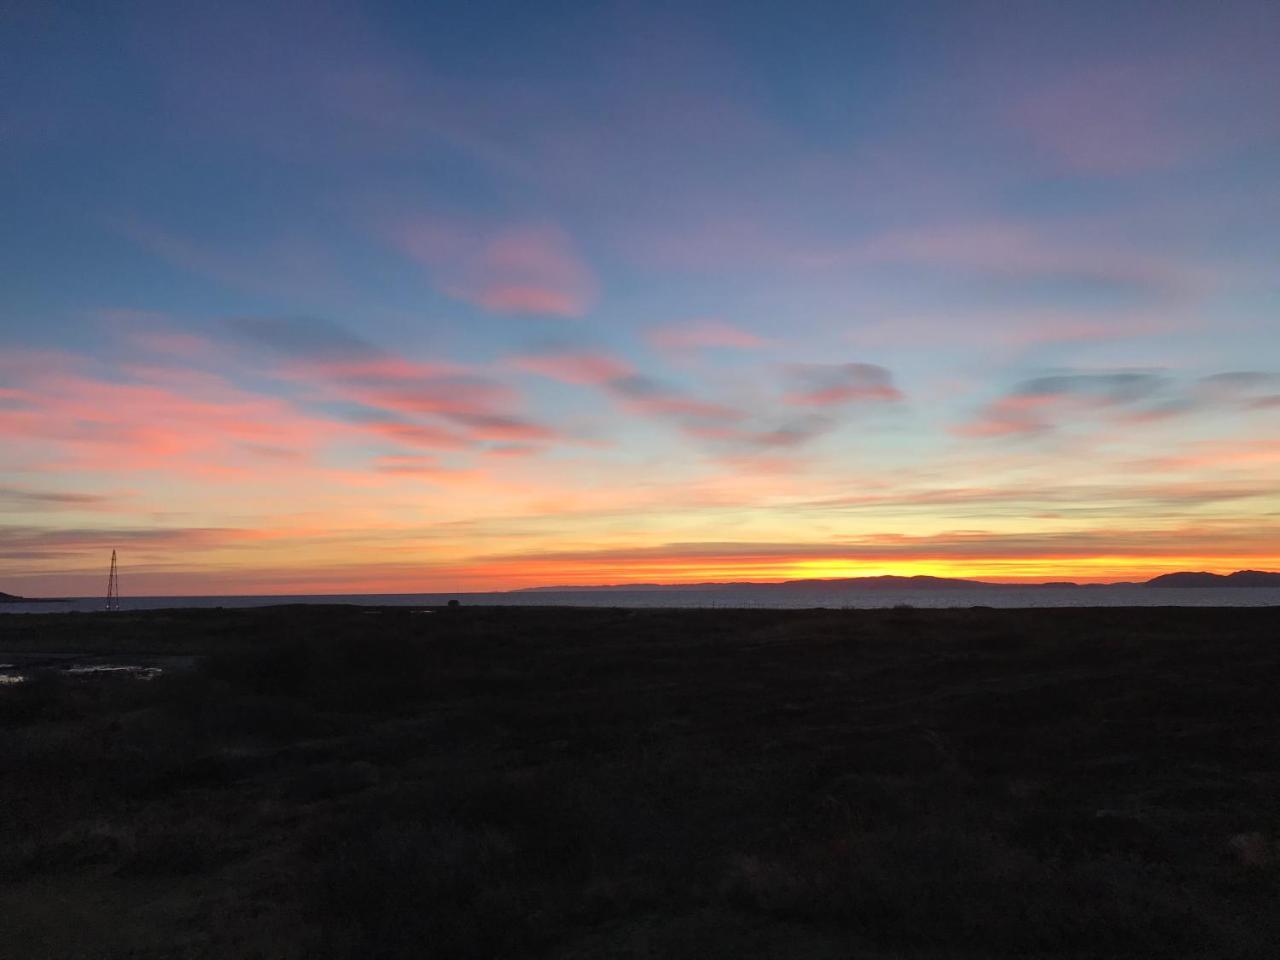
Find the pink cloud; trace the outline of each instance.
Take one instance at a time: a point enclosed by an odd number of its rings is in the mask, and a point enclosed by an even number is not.
[[[123,340],[130,346],[130,356],[161,357],[197,366],[203,365],[215,359],[224,360],[229,358],[225,346],[202,333],[180,328],[185,320],[163,312],[123,307],[106,307],[91,311],[91,318],[114,337]]]
[[[0,436],[23,447],[29,456],[63,467],[112,471],[162,470],[211,475],[242,471],[244,454],[265,447],[288,454],[308,455],[344,431],[344,427],[300,412],[283,399],[248,393],[210,374],[192,374],[181,389],[174,384],[183,378],[158,378],[143,382],[110,380],[93,375],[87,366],[66,354],[49,367],[19,353],[6,356],[8,371],[18,383],[6,404],[0,407]]]
[[[648,414],[720,421],[734,421],[743,419],[745,413],[725,405],[672,393],[639,394],[635,393],[623,393],[621,398],[625,406],[631,409]]]
[[[799,448],[834,427],[834,421],[822,415],[811,415],[776,425],[748,427],[718,423],[693,423],[685,427],[685,433],[697,438],[728,445],[732,449],[761,451]],[[740,453],[730,453],[719,456],[721,462],[739,465],[761,459],[759,453],[746,456]]]
[[[335,379],[362,382],[411,382],[466,375],[469,371],[465,368],[454,364],[412,361],[401,357],[383,354],[346,357],[341,359],[323,358],[310,358],[286,364],[281,368],[287,372],[291,371],[296,375],[319,375]]]
[[[628,364],[607,354],[569,351],[516,357],[510,362],[518,368],[564,382],[597,387],[625,411],[668,422],[687,437],[712,445],[719,451],[797,448],[834,428],[836,420],[822,412],[789,413],[780,418],[693,395],[679,387],[641,374]],[[788,370],[796,388],[782,399],[789,406],[826,407],[860,403],[887,403],[902,399],[902,394],[893,384],[890,372],[873,364],[797,365]]]
[[[379,411],[359,421],[384,436],[417,447],[456,449],[486,441],[544,442],[558,438],[557,431],[520,416],[518,394],[508,386],[465,367],[444,363],[425,363],[370,350],[361,355],[335,360],[326,355],[287,362],[280,370],[284,375]]]
[[[1210,280],[1203,269],[1105,244],[1072,241],[1049,236],[1025,224],[1001,221],[986,222],[934,224],[884,233],[825,259],[832,263],[916,265],[983,272],[1001,276],[1062,276],[1142,287],[1168,298],[1199,290]]]
[[[462,472],[444,465],[436,457],[417,455],[384,455],[375,460],[374,469],[382,473],[422,477],[438,478],[457,475]]]
[[[426,481],[434,485],[476,489],[490,483],[492,479],[484,470],[450,466],[431,456],[401,455],[385,455],[377,458],[373,464],[374,472],[388,478],[412,478]]]
[[[605,354],[586,352],[526,355],[513,358],[510,364],[518,369],[571,384],[598,385],[633,376],[636,372],[628,363]]]
[[[521,458],[535,456],[544,449],[537,445],[521,443],[498,443],[484,451],[485,456],[503,458]]]
[[[340,384],[352,398],[387,409],[410,414],[433,414],[456,419],[496,415],[506,404],[514,401],[511,391],[505,386],[476,377],[450,376],[430,379],[404,378],[378,378],[364,377],[341,379]]]
[[[706,439],[713,425],[741,421],[746,413],[723,404],[698,398],[670,385],[641,374],[625,361],[600,353],[570,351],[521,356],[510,361],[518,368],[567,383],[598,387],[624,409],[645,416],[673,421],[688,435]]]
[[[786,403],[796,406],[831,406],[862,402],[893,402],[903,399],[903,394],[893,385],[891,373],[883,367],[864,363],[820,364],[798,365],[791,368],[790,373],[797,386],[783,397]]]
[[[388,417],[376,417],[362,420],[361,425],[367,429],[388,439],[407,446],[427,449],[460,450],[466,449],[472,445],[470,438],[462,433],[436,426],[404,422]]]
[[[490,312],[575,317],[583,316],[594,304],[599,288],[591,271],[575,251],[568,235],[558,227],[544,224],[510,226],[494,229],[437,221],[421,221],[391,230],[393,242],[404,253],[427,268],[437,286],[450,296],[482,307]]]
[[[1260,466],[1280,465],[1280,440],[1259,439],[1234,441],[1202,441],[1189,445],[1187,452],[1137,463],[1138,468],[1162,472],[1190,469],[1208,469],[1216,471],[1235,470],[1250,471]]]
[[[1051,425],[1048,415],[1058,398],[1050,396],[1030,396],[1017,395],[1003,397],[989,405],[975,418],[954,428],[958,435],[972,437],[1000,437],[1035,434],[1050,429]]]
[[[754,334],[721,321],[712,319],[691,321],[653,329],[649,334],[650,341],[659,349],[671,352],[678,352],[691,349],[720,347],[742,349],[759,349],[768,345],[768,341]]]
[[[892,315],[860,325],[848,335],[848,340],[863,349],[914,347],[921,343],[942,346],[972,347],[975,342],[974,329],[981,329],[984,348],[997,349],[1011,357],[1049,344],[1070,343],[1100,343],[1165,335],[1191,328],[1199,323],[1162,313],[1120,312],[1115,311],[1075,313],[1049,309],[1020,309],[1016,311],[983,310],[981,316],[962,310],[912,315]]]
[[[477,439],[491,441],[552,441],[559,438],[558,432],[541,424],[534,423],[519,417],[495,414],[469,414],[452,414],[454,419],[470,428],[472,436]]]
[[[1034,378],[1016,385],[1011,391],[986,406],[974,419],[957,427],[958,434],[970,436],[998,436],[1036,433],[1085,421],[1104,421],[1125,426],[1145,425],[1213,411],[1250,412],[1257,408],[1258,395],[1280,384],[1280,375],[1257,371],[1229,371],[1185,382],[1152,370],[1124,370],[1105,372],[1062,372]]]
[[[374,436],[404,450],[481,451],[494,444],[530,447],[560,440],[558,431],[520,416],[517,395],[507,386],[452,364],[423,363],[371,352],[331,361],[322,351],[314,358],[290,361],[269,370],[311,401],[341,398],[364,408],[341,417],[305,413],[286,398],[248,392],[209,372],[152,363],[117,366],[108,375],[90,361],[63,353],[7,353],[0,361],[7,383],[0,401],[0,433],[15,460],[43,468],[178,472],[209,476],[298,470],[325,446]]]

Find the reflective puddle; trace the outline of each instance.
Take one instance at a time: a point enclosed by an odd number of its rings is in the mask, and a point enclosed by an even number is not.
[[[85,681],[125,678],[144,681],[151,680],[168,672],[179,672],[192,669],[198,658],[186,656],[172,656],[146,657],[133,662],[123,662],[71,654],[33,655],[27,656],[9,653],[5,662],[0,662],[0,686],[26,682],[33,674],[42,673]]]

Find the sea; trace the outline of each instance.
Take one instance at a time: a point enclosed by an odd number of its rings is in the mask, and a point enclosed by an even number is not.
[[[464,606],[565,606],[621,608],[677,608],[868,609],[907,606],[925,608],[1198,607],[1280,607],[1280,588],[1256,587],[1187,588],[1126,586],[1039,587],[938,589],[812,588],[783,590],[742,586],[729,590],[608,590],[466,593],[121,597],[119,608],[123,611],[184,608],[238,608],[296,604],[335,604],[432,607],[455,601]],[[102,596],[53,602],[0,604],[2,613],[96,612],[105,608]]]

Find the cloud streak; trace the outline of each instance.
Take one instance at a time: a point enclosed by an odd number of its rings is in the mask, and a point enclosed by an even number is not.
[[[594,306],[598,293],[598,282],[564,230],[550,224],[520,224],[493,228],[434,220],[423,220],[395,226],[388,231],[394,244],[403,254],[426,268],[434,283],[446,294],[494,313],[575,318],[583,316]]]
[[[278,370],[286,378],[306,384],[359,406],[349,419],[385,436],[419,446],[452,449],[494,441],[548,442],[560,438],[556,430],[527,418],[519,410],[520,398],[510,386],[456,364],[420,362],[390,354],[328,322],[312,320],[253,319],[236,321],[238,331],[275,351],[281,360]]]
[[[1099,420],[1133,425],[1218,410],[1264,410],[1273,405],[1274,392],[1280,384],[1280,376],[1264,372],[1241,371],[1216,374],[1185,382],[1163,373],[1147,371],[1118,371],[1102,373],[1067,373],[1044,376],[1023,381],[982,409],[975,417],[955,427],[958,434],[974,437],[1012,437],[1036,435]]]
[[[785,395],[784,402],[794,406],[821,407],[842,406],[857,403],[886,403],[904,400],[903,394],[893,385],[891,373],[883,367],[864,363],[846,363],[842,364],[824,364],[795,365],[788,370],[793,383],[792,389]]]
[[[769,346],[769,341],[755,334],[719,320],[705,319],[659,327],[649,330],[648,339],[660,351],[677,355],[693,350],[716,349],[760,350]]]

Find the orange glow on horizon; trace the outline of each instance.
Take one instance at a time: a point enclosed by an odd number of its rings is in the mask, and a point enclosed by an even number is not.
[[[926,576],[955,579],[973,579],[1012,584],[1063,581],[1090,583],[1142,581],[1167,573],[1187,571],[1227,574],[1244,569],[1280,570],[1280,555],[1255,555],[1227,557],[1179,556],[1110,556],[1084,557],[928,559],[887,562],[794,559],[690,562],[675,558],[649,559],[602,571],[600,565],[555,565],[530,561],[520,567],[466,568],[463,578],[497,585],[486,589],[500,590],[539,586],[575,585],[588,586],[662,583],[677,584],[745,581],[765,583],[888,576]]]
[[[820,580],[884,576],[927,576],[1015,584],[1066,581],[1079,583],[1140,582],[1165,573],[1192,571],[1226,574],[1243,569],[1280,570],[1280,556],[1194,557],[1124,557],[917,559],[893,562],[792,559],[749,559],[739,562],[716,558],[695,563],[677,558],[648,558],[644,562],[613,565],[526,561],[431,570],[410,562],[312,566],[292,570],[252,568],[234,562],[181,571],[147,560],[130,564],[127,551],[121,569],[123,591],[134,596],[166,596],[483,593],[538,587],[742,582],[775,583],[791,580]],[[93,595],[100,578],[96,570],[69,574],[84,588],[54,589],[53,584],[67,582],[63,573],[36,574],[8,587],[26,595]]]

